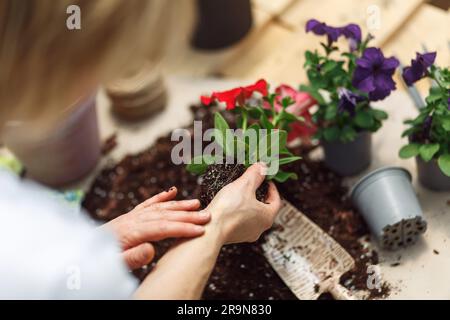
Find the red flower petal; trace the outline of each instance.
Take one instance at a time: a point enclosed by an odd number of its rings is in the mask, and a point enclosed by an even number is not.
[[[209,106],[212,102],[213,98],[211,97],[205,96],[201,96],[201,103],[206,106]]]
[[[221,92],[217,92],[213,94],[218,101],[226,103],[226,108],[227,110],[231,110],[235,108],[236,104],[236,99],[240,96],[242,92],[242,88],[236,88],[230,90]]]
[[[262,79],[259,79],[255,84],[247,86],[243,88],[246,96],[246,98],[252,97],[251,96],[254,92],[258,92],[262,94],[263,96],[267,96],[268,94],[268,86],[266,81]]]

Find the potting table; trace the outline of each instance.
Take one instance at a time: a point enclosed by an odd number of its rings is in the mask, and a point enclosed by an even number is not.
[[[110,114],[108,101],[102,91],[97,98],[101,132],[104,139],[114,132],[118,133],[118,146],[100,162],[95,171],[86,179],[73,187],[87,189],[94,176],[110,159],[117,160],[126,154],[140,151],[151,145],[157,137],[189,123],[191,116],[188,108],[189,104],[197,102],[200,94],[214,90],[226,89],[232,86],[253,81],[258,78],[265,78],[275,84],[283,82],[294,86],[306,80],[302,67],[304,50],[317,48],[318,40],[315,36],[304,33],[304,24],[310,17],[337,25],[353,22],[359,23],[367,31],[366,22],[378,14],[381,18],[379,28],[370,30],[376,37],[375,44],[384,48],[387,54],[394,54],[406,64],[424,44],[430,50],[438,50],[437,62],[447,66],[450,61],[449,41],[450,13],[427,4],[422,0],[320,0],[254,0],[255,26],[250,34],[238,44],[231,48],[210,53],[194,51],[188,45],[188,32],[192,16],[189,7],[182,11],[186,13],[178,22],[179,37],[169,47],[183,43],[184,47],[168,55],[163,64],[166,72],[170,96],[169,105],[165,111],[146,121],[133,124],[122,122]],[[374,162],[368,171],[384,165],[396,165],[405,167],[413,173],[415,186],[428,222],[428,230],[421,241],[413,247],[392,253],[380,251],[382,277],[394,287],[390,298],[435,298],[450,299],[450,193],[435,193],[425,190],[417,184],[414,160],[400,160],[397,155],[400,146],[405,142],[400,137],[403,127],[403,120],[416,114],[416,110],[400,84],[399,90],[377,106],[389,112],[390,118],[374,138]],[[188,1],[181,1],[180,6],[188,5]],[[212,76],[224,77],[229,79],[213,79]],[[348,180],[349,185],[354,182],[354,178]],[[420,89],[424,90],[426,85],[422,83]]]

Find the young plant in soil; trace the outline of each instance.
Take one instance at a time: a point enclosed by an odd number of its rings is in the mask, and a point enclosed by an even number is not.
[[[203,155],[193,158],[186,170],[202,176],[201,192],[200,199],[205,207],[223,187],[240,177],[251,164],[258,162],[265,162],[268,166],[277,168],[302,158],[292,154],[287,147],[287,142],[299,137],[307,137],[313,133],[314,129],[308,109],[315,103],[309,95],[297,91],[288,86],[284,85],[277,88],[274,93],[269,93],[267,81],[259,80],[255,84],[245,87],[241,87],[222,92],[215,92],[210,96],[204,96],[200,99],[206,107],[215,102],[225,103],[227,112],[234,112],[236,120],[236,131],[232,132],[230,126],[220,112],[216,112],[214,116],[214,141],[221,152],[217,152],[213,155]],[[272,180],[282,183],[290,179],[297,179],[297,174],[279,169],[268,174],[266,180],[256,192],[257,199],[263,202],[267,196],[268,186],[267,181]]]
[[[318,126],[316,138],[330,142],[335,141],[346,143],[354,141],[359,133],[366,131],[375,132],[382,126],[382,121],[388,118],[387,112],[371,107],[371,102],[382,100],[388,96],[396,87],[392,77],[399,63],[395,57],[385,58],[380,48],[367,47],[373,36],[369,35],[363,41],[360,27],[354,23],[343,27],[332,27],[322,22],[312,19],[306,23],[306,32],[311,32],[317,35],[326,35],[327,41],[321,43],[323,54],[316,51],[305,51],[305,66],[310,84],[301,86],[301,90],[308,92],[318,101],[317,111],[313,115],[313,120]],[[342,35],[349,40],[349,50],[340,51],[335,43]]]
[[[402,136],[409,138],[409,143],[401,148],[399,155],[401,158],[420,157],[423,161],[428,162],[434,159],[436,160],[440,169],[446,176],[450,177],[450,69],[438,67],[434,63],[436,56],[436,52],[422,54],[417,53],[416,59],[412,60],[411,66],[405,68],[403,72],[403,78],[408,86],[423,78],[427,78],[432,80],[434,84],[429,90],[429,94],[426,98],[426,106],[421,109],[419,115],[414,119],[405,121],[409,128],[404,131]]]

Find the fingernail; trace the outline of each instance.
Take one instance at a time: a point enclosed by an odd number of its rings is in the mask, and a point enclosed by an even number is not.
[[[210,215],[211,214],[207,211],[200,211],[199,214],[201,217],[209,217]]]
[[[195,232],[202,233],[206,230],[205,229],[203,226],[194,226],[194,228]]]

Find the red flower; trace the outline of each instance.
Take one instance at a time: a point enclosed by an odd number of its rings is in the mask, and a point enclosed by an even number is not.
[[[254,84],[244,87],[240,87],[232,89],[227,91],[219,92],[215,92],[210,96],[201,96],[201,102],[205,105],[209,105],[215,100],[226,103],[226,109],[229,110],[235,109],[236,105],[244,105],[247,99],[248,99],[252,96],[254,92],[259,92],[264,96],[268,96],[267,82],[261,79]]]
[[[288,133],[288,142],[300,137],[301,138],[310,138],[317,130],[317,128],[313,122],[309,109],[317,103],[308,93],[298,91],[287,85],[281,85],[274,90],[278,95],[275,101],[274,107],[277,112],[281,112],[282,106],[281,101],[286,97],[290,97],[295,103],[286,108],[286,111],[297,116],[302,116],[305,120],[304,122],[295,122],[290,124],[290,130]],[[265,105],[266,108],[271,106]]]

